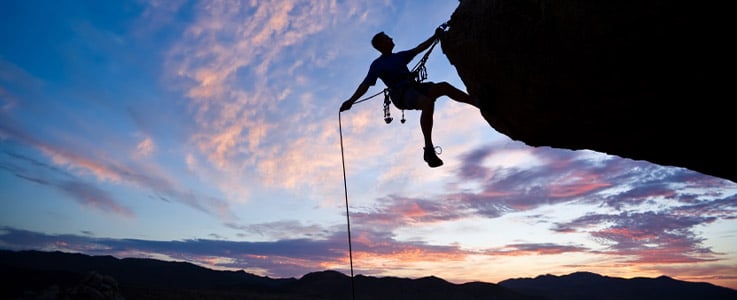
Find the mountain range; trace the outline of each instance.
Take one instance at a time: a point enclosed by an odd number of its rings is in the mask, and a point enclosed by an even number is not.
[[[305,299],[498,299],[531,300],[628,299],[671,299],[737,300],[737,290],[704,283],[680,281],[667,277],[622,279],[586,272],[579,272],[561,276],[543,275],[533,278],[509,279],[496,284],[481,282],[455,284],[433,276],[414,279],[391,277],[374,277],[358,275],[353,278],[337,271],[322,271],[307,274],[300,278],[270,278],[239,271],[227,271],[213,270],[189,263],[137,258],[117,258],[110,256],[93,256],[74,253],[0,250],[0,299],[262,299],[300,300]]]

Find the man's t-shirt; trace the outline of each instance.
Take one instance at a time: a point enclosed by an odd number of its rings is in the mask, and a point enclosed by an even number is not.
[[[367,75],[362,83],[371,86],[375,85],[377,78],[381,78],[385,85],[390,89],[390,93],[396,93],[402,90],[404,86],[411,83],[410,72],[406,65],[416,56],[409,50],[388,54],[383,54],[372,62]]]

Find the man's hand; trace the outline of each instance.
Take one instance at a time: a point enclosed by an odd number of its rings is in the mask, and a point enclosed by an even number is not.
[[[340,112],[346,111],[350,109],[352,107],[353,103],[354,102],[350,100],[346,100],[341,106],[340,108]]]
[[[444,35],[445,31],[443,27],[440,27],[436,28],[434,35],[435,38],[440,38]]]

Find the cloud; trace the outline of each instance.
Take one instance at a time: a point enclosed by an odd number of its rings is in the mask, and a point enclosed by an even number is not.
[[[676,207],[672,209],[672,213],[679,215],[694,216],[692,217],[701,216],[709,216],[724,219],[737,219],[737,194],[733,194],[725,197],[726,198],[711,200],[698,200],[686,205]]]
[[[521,244],[510,244],[499,248],[486,250],[485,253],[489,255],[500,256],[515,256],[538,255],[551,255],[567,253],[572,253],[587,252],[591,249],[579,246],[561,245],[550,243],[523,243]]]
[[[456,220],[469,216],[469,212],[464,212],[464,210],[454,202],[444,202],[434,201],[430,199],[419,199],[395,196],[389,196],[378,200],[374,208],[355,211],[351,212],[351,217],[359,224],[368,228],[376,228],[393,229],[408,226]]]
[[[718,254],[701,245],[704,239],[699,237],[692,231],[695,226],[715,222],[716,217],[686,216],[652,212],[625,212],[615,215],[593,214],[577,218],[571,222],[558,224],[552,230],[563,233],[579,231],[588,233],[603,244],[608,245],[604,253],[632,257],[630,262],[637,263],[685,263],[717,260]]]
[[[563,204],[589,206],[592,213],[567,221],[551,221],[556,225],[550,230],[560,234],[577,232],[586,234],[608,249],[606,254],[640,257],[632,261],[643,263],[656,260],[673,262],[686,261],[706,261],[715,259],[718,255],[702,245],[702,241],[693,231],[694,226],[709,224],[719,219],[735,219],[737,188],[727,181],[713,179],[685,169],[662,167],[646,163],[620,159],[592,153],[541,148],[522,148],[517,144],[506,145],[487,145],[472,149],[461,156],[463,163],[446,190],[433,194],[426,192],[416,196],[392,194],[375,198],[369,206],[354,207],[351,216],[357,227],[393,232],[409,227],[436,225],[455,222],[473,217],[494,218],[517,212],[533,212]],[[492,156],[509,156],[512,152],[517,157],[524,156],[535,162],[510,166],[493,162]],[[668,253],[657,253],[655,248],[677,249]],[[604,212],[614,209],[619,214],[593,213],[598,210]],[[511,247],[521,253],[524,249]],[[588,253],[598,253],[592,248]],[[585,250],[572,248],[568,250]]]
[[[335,95],[324,98],[336,89],[334,79],[314,78],[315,74],[330,73],[324,69],[342,67],[333,65],[345,44],[337,38],[350,34],[340,30],[342,24],[355,24],[357,15],[377,9],[376,3],[298,0],[246,2],[233,1],[211,2],[198,2],[193,5],[193,22],[186,28],[182,39],[171,47],[165,65],[170,78],[188,99],[190,112],[195,123],[190,139],[198,152],[190,154],[199,162],[199,170],[211,169],[214,185],[226,178],[246,178],[256,186],[275,187],[291,191],[305,189],[318,190],[320,195],[337,192],[335,185],[327,183],[340,181],[338,153],[337,124],[337,103],[332,103],[329,110],[319,102],[334,101]],[[231,190],[235,184],[218,184],[225,194],[244,195]],[[358,22],[376,22],[370,19]]]
[[[273,222],[254,224],[249,224],[243,225],[230,222],[224,224],[225,226],[243,232],[239,235],[246,237],[252,237],[257,236],[269,240],[276,240],[300,238],[319,239],[327,238],[335,230],[329,230],[317,224],[304,225],[298,221],[277,221]]]
[[[348,264],[347,241],[345,232],[335,232],[324,239],[286,239],[264,242],[247,242],[199,239],[172,241],[153,241],[149,240],[100,238],[84,235],[52,235],[6,227],[0,229],[0,247],[13,250],[36,249],[51,251],[79,252],[94,255],[113,255],[119,257],[137,256],[162,257],[193,262],[210,267],[252,270],[261,270],[260,275],[282,277],[298,276],[311,272],[324,269],[347,270]],[[460,259],[466,255],[453,246],[434,246],[421,243],[401,242],[394,240],[387,235],[374,232],[364,231],[357,234],[354,240],[354,258],[363,260],[360,267],[367,273],[382,274],[387,271],[384,264],[392,263],[397,269],[429,260],[448,261]]]
[[[547,148],[528,148],[515,142],[503,146],[489,145],[470,150],[462,157],[463,163],[456,173],[457,181],[454,186],[473,184],[481,187],[478,192],[469,191],[455,195],[449,194],[445,198],[460,199],[483,214],[492,217],[498,216],[506,212],[531,210],[541,206],[570,202],[597,204],[603,204],[619,210],[664,202],[674,206],[686,203],[700,203],[709,202],[721,196],[734,194],[736,186],[728,181],[702,175],[687,169],[664,167],[644,162],[618,158],[587,152],[562,150]],[[487,163],[493,156],[503,156],[508,152],[527,151],[532,164],[517,164],[507,167]]]
[[[116,184],[125,184],[145,189],[159,195],[168,197],[206,213],[228,220],[236,219],[225,201],[212,197],[202,196],[180,186],[173,180],[158,172],[154,166],[138,165],[130,163],[126,164],[113,160],[107,157],[96,157],[80,152],[72,151],[73,145],[58,146],[41,140],[19,128],[8,119],[3,119],[0,123],[0,132],[4,132],[10,140],[6,143],[16,142],[24,146],[28,146],[41,152],[51,160],[51,165],[20,154],[12,154],[8,158],[39,168],[40,174],[50,171],[57,176],[61,174],[67,179],[61,180],[54,180],[38,176],[21,173],[21,178],[28,179],[32,178],[42,182],[51,182],[53,186],[60,189],[81,203],[91,204],[94,198],[102,202],[94,207],[111,209],[126,215],[131,212],[126,209],[114,206],[111,198],[90,185],[82,186],[83,177],[91,175],[101,182],[107,181]]]
[[[512,212],[532,210],[544,206],[595,198],[600,193],[615,185],[602,170],[609,164],[617,161],[603,162],[592,160],[586,155],[572,151],[554,150],[547,148],[528,148],[516,143],[503,146],[495,146],[489,145],[470,150],[466,155],[462,156],[462,164],[456,173],[457,181],[452,185],[459,186],[472,184],[479,187],[478,191],[470,190],[454,194],[440,196],[445,201],[456,201],[458,206],[473,210],[480,215],[493,218]],[[511,157],[525,157],[530,163],[516,163],[507,165],[502,162],[496,163],[489,160]]]
[[[737,217],[737,187],[727,181],[706,176],[681,168],[668,168],[637,161],[625,160],[592,153],[541,148],[524,149],[513,144],[504,146],[488,145],[472,149],[461,156],[463,164],[456,173],[456,181],[449,184],[449,191],[415,197],[392,195],[376,198],[370,207],[355,208],[351,215],[358,227],[393,232],[408,227],[442,223],[451,223],[471,217],[497,218],[516,212],[532,212],[562,204],[590,206],[591,213],[565,221],[553,221],[552,234],[578,233],[587,235],[602,247],[561,245],[550,243],[511,244],[488,250],[490,254],[509,256],[576,252],[619,258],[619,263],[645,265],[662,263],[675,264],[703,263],[725,259],[721,253],[714,252],[694,230],[699,226]],[[492,156],[507,156],[511,154],[527,156],[534,163],[506,165],[494,162]],[[555,216],[559,220],[564,216]]]
[[[57,187],[58,188],[71,196],[83,205],[107,212],[114,212],[115,214],[130,218],[134,217],[133,211],[123,206],[119,205],[117,200],[113,199],[113,197],[106,192],[91,185],[80,182],[70,181],[59,184]]]
[[[195,8],[196,16],[194,23],[188,28],[184,40],[171,51],[170,63],[179,77],[190,79],[191,84],[187,94],[193,101],[196,119],[201,129],[195,140],[203,153],[210,153],[209,158],[217,166],[223,169],[241,148],[253,149],[259,146],[262,138],[269,129],[262,116],[253,113],[273,107],[278,101],[278,88],[266,80],[270,75],[265,72],[271,69],[286,48],[327,26],[332,5],[328,2],[282,1],[251,3],[224,1],[197,4]],[[245,80],[246,88],[239,86]],[[259,89],[247,89],[249,85]]]
[[[153,153],[156,149],[156,145],[151,137],[146,137],[136,146],[136,150],[134,154],[134,157],[148,157],[153,154]]]
[[[117,199],[105,191],[94,186],[79,180],[62,170],[55,167],[23,155],[6,151],[5,154],[9,157],[17,161],[29,164],[37,169],[40,168],[50,172],[52,174],[43,175],[47,173],[37,170],[31,171],[23,167],[19,166],[11,161],[0,164],[1,168],[24,180],[44,186],[50,187],[62,192],[81,205],[90,208],[103,212],[112,214],[128,218],[134,218],[135,214],[131,209],[121,205]]]

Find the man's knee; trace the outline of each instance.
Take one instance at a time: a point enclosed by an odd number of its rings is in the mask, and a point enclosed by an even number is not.
[[[436,86],[441,89],[441,90],[446,91],[454,87],[449,83],[444,81],[436,83]]]
[[[434,84],[432,90],[433,90],[432,94],[437,97],[443,96],[448,94],[455,89],[450,83],[444,81],[442,82],[438,82]]]

